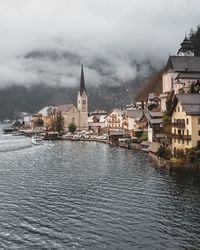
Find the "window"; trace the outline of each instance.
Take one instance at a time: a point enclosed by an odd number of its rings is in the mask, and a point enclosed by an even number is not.
[[[174,143],[176,143],[176,138],[174,138]]]
[[[189,135],[189,130],[187,128],[187,135]]]
[[[200,126],[200,118],[198,118],[198,123]]]
[[[200,129],[198,132],[198,136],[200,136]]]
[[[180,139],[178,139],[178,143],[180,143]]]
[[[189,124],[188,117],[186,120],[186,124],[188,125]]]
[[[176,129],[174,129],[174,134],[176,134]]]
[[[180,108],[178,106],[178,112],[180,112]]]
[[[187,145],[189,145],[189,141],[187,139]]]

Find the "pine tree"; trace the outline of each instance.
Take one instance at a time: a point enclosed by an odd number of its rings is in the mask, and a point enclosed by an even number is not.
[[[55,131],[57,131],[60,135],[64,130],[64,117],[62,115],[61,110],[60,112],[56,114],[55,123],[54,127]]]

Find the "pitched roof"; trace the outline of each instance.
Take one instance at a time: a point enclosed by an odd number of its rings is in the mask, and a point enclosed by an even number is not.
[[[156,142],[152,142],[149,147],[148,150],[149,151],[155,153],[157,153],[158,149],[160,148],[161,144]]]
[[[170,56],[167,63],[167,67],[168,69],[172,69],[177,72],[200,72],[200,57],[190,56]]]
[[[142,119],[143,115],[143,111],[141,110],[127,110],[126,112],[127,116],[133,118]]]
[[[176,95],[176,96],[178,100],[181,104],[183,107],[187,115],[200,115],[200,94],[185,94],[183,95]]]
[[[188,73],[184,72],[186,73],[179,73],[175,79],[200,79],[200,73]]]
[[[75,106],[74,104],[67,104],[65,105],[61,105],[57,107],[57,111],[60,112],[61,110],[62,113],[66,113],[70,111],[72,107],[76,107]]]
[[[150,112],[151,119],[152,118],[159,118],[163,117],[163,112]]]

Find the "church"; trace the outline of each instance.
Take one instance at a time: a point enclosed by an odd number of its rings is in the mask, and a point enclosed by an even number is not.
[[[66,129],[69,125],[69,124],[74,123],[76,126],[78,130],[88,130],[88,95],[86,89],[84,75],[83,65],[82,64],[81,70],[80,87],[78,92],[77,101],[77,107],[73,104],[71,104],[61,105],[57,107],[57,112],[61,112],[61,113],[64,118],[64,125]]]

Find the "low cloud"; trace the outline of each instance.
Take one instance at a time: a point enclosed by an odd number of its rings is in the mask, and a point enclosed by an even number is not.
[[[168,54],[175,54],[186,32],[198,25],[200,12],[197,7],[199,0],[175,0],[169,4],[168,0],[139,0],[78,0],[74,1],[66,0],[41,0],[40,2],[31,0],[0,0],[0,30],[1,34],[0,45],[0,86],[6,86],[13,83],[27,85],[41,82],[52,85],[74,86],[79,83],[81,62],[85,65],[85,76],[88,84],[94,85],[107,84],[122,84],[140,75],[148,75],[150,71],[147,61],[151,61],[154,67],[160,67],[166,62]],[[144,63],[139,67],[137,65],[142,62]],[[33,53],[38,51],[42,54]]]

